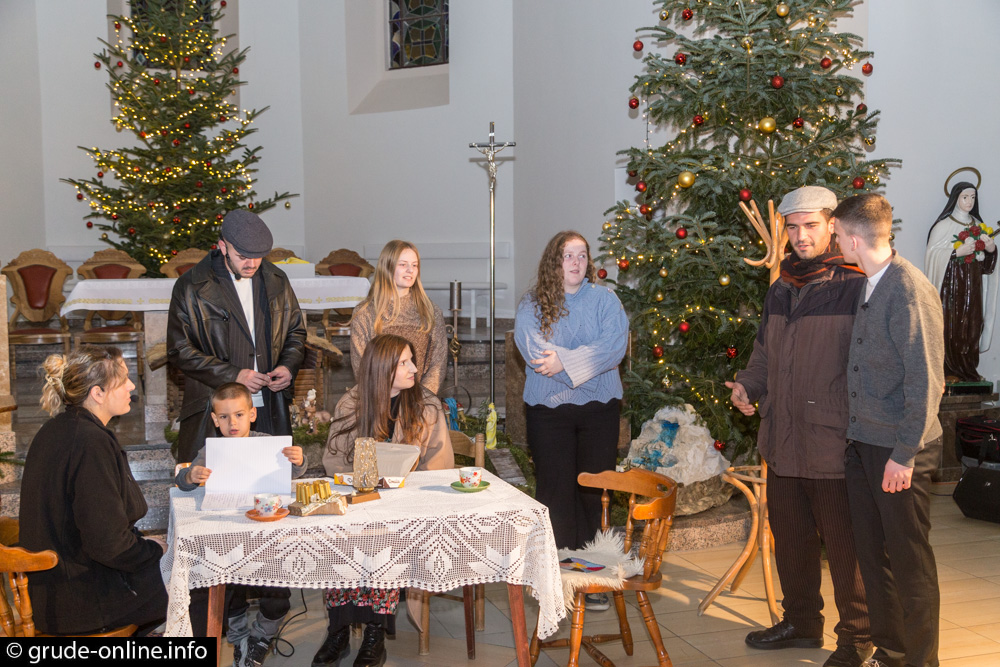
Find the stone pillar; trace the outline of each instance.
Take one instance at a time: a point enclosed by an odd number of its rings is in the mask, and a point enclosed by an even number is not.
[[[11,392],[10,360],[8,334],[8,308],[2,307],[0,318],[0,455],[14,456],[16,440],[12,427],[11,413],[16,407]],[[21,475],[21,466],[10,463],[0,463],[0,484],[16,481]],[[0,294],[6,299],[7,291],[7,277],[0,274]]]
[[[168,367],[165,365],[154,371],[148,367],[148,353],[145,357],[145,434],[147,443],[154,444],[165,443],[164,428],[168,422],[167,411],[167,379]],[[168,316],[167,311],[146,311],[144,317],[145,350],[150,350],[157,344],[166,341],[167,320]]]

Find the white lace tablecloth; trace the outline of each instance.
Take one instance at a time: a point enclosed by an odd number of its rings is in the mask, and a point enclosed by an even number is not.
[[[346,515],[300,517],[290,516],[275,522],[256,522],[244,517],[244,510],[199,511],[205,489],[187,493],[171,488],[168,550],[160,563],[169,596],[166,636],[190,636],[189,589],[231,583],[308,588],[401,588],[411,586],[435,592],[451,590],[464,585],[497,582],[529,586],[540,607],[538,629],[540,638],[551,635],[565,616],[557,552],[547,508],[488,472],[484,477],[492,486],[479,493],[461,493],[449,487],[458,478],[456,470],[411,472],[403,488],[380,490],[381,499],[350,506]]]
[[[133,279],[94,279],[78,281],[60,310],[61,315],[78,310],[151,311],[167,311],[176,278],[137,278]],[[358,304],[368,293],[370,284],[366,278],[333,276],[318,276],[310,278],[293,278],[289,280],[302,310],[324,310],[330,308],[349,308]]]

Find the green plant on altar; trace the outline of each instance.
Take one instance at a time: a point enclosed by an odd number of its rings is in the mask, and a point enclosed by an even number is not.
[[[209,248],[218,238],[218,228],[225,213],[241,207],[260,213],[295,195],[286,192],[259,200],[254,193],[256,165],[262,147],[249,147],[245,142],[256,129],[251,125],[265,109],[240,110],[231,100],[240,85],[239,70],[249,49],[229,50],[216,28],[226,4],[205,0],[131,0],[131,16],[110,16],[116,41],[98,40],[106,47],[96,55],[95,69],[106,69],[115,106],[112,121],[117,131],[134,133],[138,144],[109,150],[80,146],[94,161],[95,175],[62,180],[75,186],[77,199],[88,204],[87,227],[101,230],[101,241],[126,252],[147,268],[149,276],[160,276],[159,267],[178,251],[189,247]]]
[[[498,428],[496,434],[497,448],[509,451],[520,469],[526,481],[526,485],[516,487],[533,497],[535,496],[535,481],[533,461],[526,450],[514,444],[506,432]],[[476,415],[466,414],[460,430],[473,439],[479,433],[485,434],[487,426],[486,416],[488,412],[488,399],[481,403]],[[495,467],[487,454],[485,463],[488,470],[496,475]],[[456,464],[461,462],[471,466],[474,462],[470,459],[460,460],[466,457],[456,456]]]
[[[601,236],[601,259],[609,269],[617,268],[617,293],[627,310],[635,340],[627,379],[625,411],[635,432],[664,404],[690,403],[706,423],[718,445],[733,460],[753,453],[757,421],[731,408],[725,382],[746,365],[760,321],[760,310],[769,282],[768,271],[743,262],[763,258],[767,250],[738,205],[757,201],[766,223],[768,200],[777,204],[786,192],[806,184],[827,186],[840,197],[876,190],[898,159],[867,157],[874,148],[878,114],[863,102],[863,77],[874,69],[858,35],[833,30],[835,19],[849,16],[857,0],[797,0],[793,2],[734,0],[657,0],[660,24],[638,29],[639,39],[630,47],[645,54],[643,71],[631,87],[630,107],[648,123],[645,144],[622,151],[636,199],[620,201],[608,211]],[[655,126],[674,136],[661,146],[653,142]]]

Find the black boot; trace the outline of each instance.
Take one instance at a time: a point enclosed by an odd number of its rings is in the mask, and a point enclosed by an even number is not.
[[[341,659],[347,656],[350,650],[350,626],[345,626],[334,632],[329,631],[326,639],[315,655],[312,661],[312,667],[338,667]]]
[[[356,667],[380,667],[385,663],[387,655],[384,644],[385,638],[385,634],[383,626],[377,623],[368,623],[365,628],[363,640],[353,665]]]

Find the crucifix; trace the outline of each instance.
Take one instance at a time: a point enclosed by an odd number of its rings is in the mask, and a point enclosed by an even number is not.
[[[495,403],[495,259],[495,189],[497,169],[495,155],[507,147],[514,147],[516,142],[504,142],[499,144],[495,142],[494,122],[490,121],[489,143],[470,143],[469,147],[477,150],[486,157],[489,172],[490,212],[490,315],[489,319],[490,353],[490,403]],[[475,318],[477,314],[473,312],[470,317]]]

